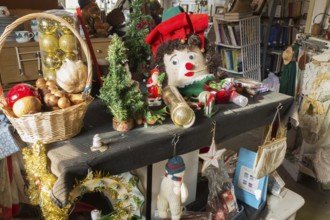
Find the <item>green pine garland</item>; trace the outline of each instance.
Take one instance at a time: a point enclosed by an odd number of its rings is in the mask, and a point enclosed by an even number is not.
[[[132,11],[130,14],[130,19],[127,25],[127,28],[125,40],[125,45],[128,50],[128,56],[130,71],[134,74],[143,74],[148,77],[149,73],[145,67],[147,67],[149,63],[148,62],[151,56],[151,48],[144,40],[149,33],[149,23],[152,19],[150,15],[146,15],[142,13],[141,8],[143,4],[143,0],[133,0],[131,5]]]
[[[144,111],[145,104],[145,100],[136,82],[132,80],[130,74],[125,66],[127,62],[126,51],[127,50],[123,42],[117,35],[113,35],[112,42],[109,46],[107,59],[109,62],[109,72],[106,77],[102,78],[104,82],[100,92],[99,98],[104,102],[108,109],[113,115],[116,118],[120,121],[125,121]]]

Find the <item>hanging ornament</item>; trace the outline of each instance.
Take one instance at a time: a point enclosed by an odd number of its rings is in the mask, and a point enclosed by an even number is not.
[[[50,52],[56,52],[56,51],[59,47],[59,42],[57,36],[56,36],[52,34],[46,34],[41,37],[39,37],[39,42],[41,51]]]
[[[204,160],[202,171],[203,175],[208,179],[208,185],[209,191],[207,205],[207,211],[212,212],[212,219],[221,220],[232,219],[233,216],[238,212],[238,208],[234,192],[234,188],[232,183],[227,172],[224,167],[223,160],[223,155],[226,150],[222,149],[217,151],[215,143],[215,129],[216,125],[213,121],[213,129],[210,131],[213,132],[212,143],[208,152],[204,154],[201,154],[198,156]]]
[[[40,18],[39,20],[38,18],[39,31],[40,31],[45,34],[54,34],[57,28],[57,25],[55,21],[51,19],[44,18]]]
[[[44,57],[43,64],[49,69],[57,69],[61,66],[62,62],[60,57],[55,53],[46,53],[48,54]]]
[[[215,123],[212,124],[214,124],[214,128],[210,131],[213,132],[212,142],[208,152],[207,153],[199,154],[198,156],[202,159],[204,160],[202,168],[202,173],[211,165],[215,166],[215,167],[219,168],[219,164],[218,161],[222,156],[226,150],[227,149],[216,150],[217,148],[215,142]]]
[[[65,34],[61,36],[59,40],[59,45],[60,49],[67,53],[70,52],[74,52],[76,48],[76,41],[74,35],[69,34]]]
[[[176,145],[179,140],[179,136],[174,136],[172,141],[172,145],[174,150],[173,157],[168,160],[165,167],[165,175],[162,180],[161,184],[160,191],[157,198],[157,207],[160,218],[168,218],[168,209],[170,209],[171,219],[174,220],[179,220],[182,214],[182,209],[181,205],[187,200],[188,196],[188,190],[183,180],[184,173],[185,169],[185,165],[182,157],[176,155]]]

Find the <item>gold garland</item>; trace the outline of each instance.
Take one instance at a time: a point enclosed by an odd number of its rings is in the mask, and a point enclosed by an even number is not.
[[[32,205],[39,205],[41,209],[44,218],[48,220],[63,220],[68,219],[69,214],[69,210],[71,205],[67,205],[66,207],[61,209],[52,202],[50,195],[51,190],[57,178],[47,170],[47,162],[46,149],[42,142],[38,141],[29,148],[23,148],[23,157],[27,174],[27,178],[29,183],[28,192]]]
[[[98,192],[102,192],[109,200],[112,204],[114,210],[113,212],[101,217],[102,220],[117,220],[130,219],[133,217],[141,218],[141,208],[144,203],[144,197],[138,188],[138,184],[139,178],[136,176],[128,172],[123,173],[119,175],[104,175],[99,171],[94,172],[90,171],[87,176],[84,180],[80,181],[75,185],[73,190],[70,192],[69,199],[71,203],[75,203],[86,193]]]

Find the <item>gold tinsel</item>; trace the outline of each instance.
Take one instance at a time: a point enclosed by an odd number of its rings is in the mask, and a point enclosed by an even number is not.
[[[143,196],[139,190],[133,190],[133,189],[138,189],[138,178],[132,174],[128,180],[122,176],[118,175],[105,175],[98,171],[94,172],[90,171],[85,179],[77,182],[69,196],[69,200],[73,203],[77,202],[85,193],[100,192],[104,193],[112,203],[114,210],[113,212],[107,215],[101,217],[102,220],[115,220],[130,219],[133,217],[141,217],[135,215],[134,212],[142,207],[144,200]],[[114,184],[104,184],[108,180],[112,180]],[[126,206],[124,205],[126,201],[130,201],[130,205]],[[125,189],[123,194],[119,193],[120,189]]]
[[[68,219],[70,205],[69,205],[62,209],[55,205],[52,201],[50,195],[51,190],[56,180],[56,177],[48,171],[47,161],[46,150],[45,146],[39,140],[30,148],[23,148],[23,156],[29,184],[28,191],[32,205],[39,205],[41,209],[44,218],[48,220],[63,220]]]

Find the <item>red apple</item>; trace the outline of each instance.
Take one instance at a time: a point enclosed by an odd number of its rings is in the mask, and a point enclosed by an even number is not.
[[[6,99],[7,103],[10,108],[12,108],[15,102],[24,97],[30,96],[34,96],[40,99],[40,97],[37,89],[31,85],[25,83],[21,83],[12,87],[8,92]]]

